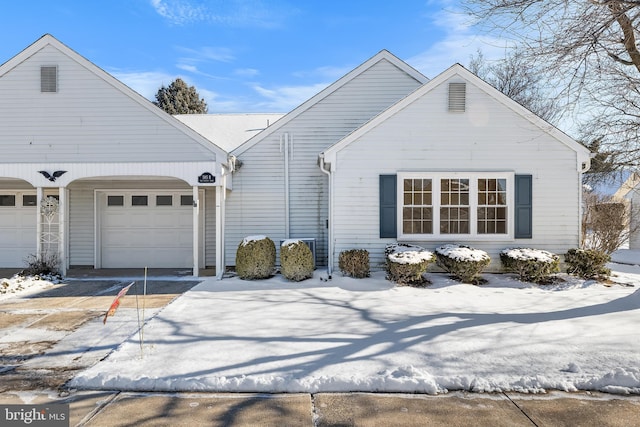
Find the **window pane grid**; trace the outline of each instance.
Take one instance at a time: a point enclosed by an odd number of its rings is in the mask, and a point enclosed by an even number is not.
[[[403,179],[403,196],[402,225],[404,234],[432,234],[433,230],[432,183],[431,179]]]
[[[477,230],[478,234],[507,234],[507,206],[506,179],[478,179],[478,197],[477,220]]]
[[[441,203],[440,212],[440,234],[470,234],[470,220],[469,215],[470,211],[469,204],[469,179],[440,179],[440,199]]]

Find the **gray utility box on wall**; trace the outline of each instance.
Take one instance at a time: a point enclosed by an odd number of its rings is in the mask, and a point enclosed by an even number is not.
[[[286,240],[300,240],[304,242],[310,248],[312,255],[314,263],[314,267],[315,269],[316,261],[316,239],[314,238],[292,238],[288,239],[281,239],[280,242],[280,248]]]

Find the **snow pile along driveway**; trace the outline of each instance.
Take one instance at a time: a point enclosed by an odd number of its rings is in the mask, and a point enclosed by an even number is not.
[[[77,376],[70,385],[77,388],[134,390],[266,392],[375,391],[438,393],[450,390],[543,392],[546,388],[570,391],[585,389],[619,393],[640,393],[640,341],[636,324],[640,316],[640,267],[626,265],[616,279],[628,285],[607,286],[564,276],[567,281],[558,285],[538,286],[517,281],[513,276],[484,274],[489,283],[479,286],[458,283],[441,274],[428,274],[432,284],[426,288],[397,287],[385,280],[382,272],[369,279],[334,278],[329,281],[320,281],[320,273],[305,282],[291,283],[278,276],[266,281],[249,282],[236,279],[208,280],[193,288],[154,317],[145,328],[143,354],[136,334],[106,359]]]

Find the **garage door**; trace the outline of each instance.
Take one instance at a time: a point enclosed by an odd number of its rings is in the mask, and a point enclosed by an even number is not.
[[[101,218],[100,222],[101,236],[100,243],[102,268],[139,268],[143,267],[158,268],[189,268],[193,266],[193,200],[191,192],[147,192],[134,191],[130,192],[110,192],[101,194]]]
[[[36,220],[36,197],[35,193],[12,192],[7,192],[0,190],[0,267],[7,268],[23,267],[26,266],[25,260],[31,255],[36,253]]]

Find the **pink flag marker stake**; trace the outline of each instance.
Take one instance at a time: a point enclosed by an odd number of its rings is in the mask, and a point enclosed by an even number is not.
[[[128,291],[135,282],[132,282],[132,283],[125,287],[118,293],[113,302],[109,308],[103,320],[103,324],[106,324],[107,318],[114,315],[118,307],[119,307],[121,298],[125,296]]]

